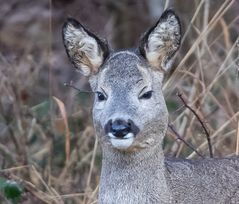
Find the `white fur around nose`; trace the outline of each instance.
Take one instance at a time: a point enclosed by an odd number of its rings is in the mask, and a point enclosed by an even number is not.
[[[129,133],[125,136],[123,137],[125,138],[119,138],[115,137],[112,133],[109,133],[108,136],[110,137],[110,141],[113,147],[115,147],[115,148],[123,150],[129,148],[132,144],[134,140],[134,135],[133,133]]]

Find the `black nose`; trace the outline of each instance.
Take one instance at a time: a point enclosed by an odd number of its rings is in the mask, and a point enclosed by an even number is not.
[[[110,130],[111,133],[115,136],[119,138],[122,138],[130,132],[131,132],[131,124],[126,122],[127,121],[121,120],[116,120],[111,124],[109,125],[111,125]]]
[[[123,120],[119,119],[118,119],[113,122],[112,121],[111,119],[107,124],[105,128],[106,132],[106,133],[110,133],[114,135],[116,137],[120,138],[124,138],[128,133],[132,132],[132,122],[130,121],[127,122]]]

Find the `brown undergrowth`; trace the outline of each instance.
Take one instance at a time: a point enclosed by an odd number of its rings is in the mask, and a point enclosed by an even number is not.
[[[27,0],[22,5],[13,0],[2,7],[1,29],[0,40],[1,51],[0,58],[0,177],[16,181],[23,187],[24,191],[20,203],[80,203],[85,204],[96,203],[100,170],[101,158],[100,149],[96,140],[90,113],[92,100],[91,93],[81,93],[63,86],[64,82],[74,81],[76,86],[90,90],[85,79],[74,75],[61,43],[60,28],[65,18],[64,7],[49,1],[34,4]],[[181,48],[174,65],[174,71],[171,77],[165,83],[164,90],[170,115],[170,122],[174,131],[169,130],[164,145],[165,154],[170,156],[196,159],[200,157],[193,148],[205,157],[209,157],[208,142],[207,138],[200,122],[193,112],[188,109],[176,93],[181,93],[188,104],[201,119],[209,134],[214,157],[224,157],[238,154],[239,148],[239,90],[239,65],[238,60],[239,46],[238,39],[239,27],[238,2],[234,0],[212,2],[208,0],[195,1],[187,0],[191,3],[176,2],[175,9],[181,18],[184,36]],[[9,203],[0,191],[0,203]],[[109,25],[112,19],[101,18]],[[26,4],[29,13],[23,14]],[[177,134],[184,139],[178,141]],[[194,148],[189,147],[183,140],[184,140]],[[86,2],[86,8],[92,8]],[[105,28],[109,32],[110,25]],[[70,4],[65,8],[70,9]]]

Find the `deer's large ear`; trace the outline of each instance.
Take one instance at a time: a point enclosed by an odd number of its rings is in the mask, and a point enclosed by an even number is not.
[[[101,66],[108,55],[109,51],[107,43],[102,41],[96,36],[92,33],[87,30],[77,21],[72,18],[68,18],[67,22],[63,25],[63,40],[68,56],[75,67],[78,70],[84,75],[87,76],[97,73],[99,71],[99,67]]]
[[[170,68],[172,59],[178,49],[179,49],[181,40],[181,28],[179,19],[175,13],[171,10],[166,10],[162,15],[156,24],[145,34],[141,40],[139,49],[141,53],[147,60],[152,67],[166,71]]]

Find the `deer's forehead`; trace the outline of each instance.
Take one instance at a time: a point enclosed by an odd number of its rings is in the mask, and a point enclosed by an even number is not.
[[[138,81],[143,79],[144,80],[147,70],[142,64],[144,63],[140,57],[133,53],[125,51],[121,52],[116,53],[110,57],[107,61],[103,70],[100,76],[100,81],[106,85],[108,86],[112,86],[121,85],[123,84],[128,87],[130,86],[134,86]]]

